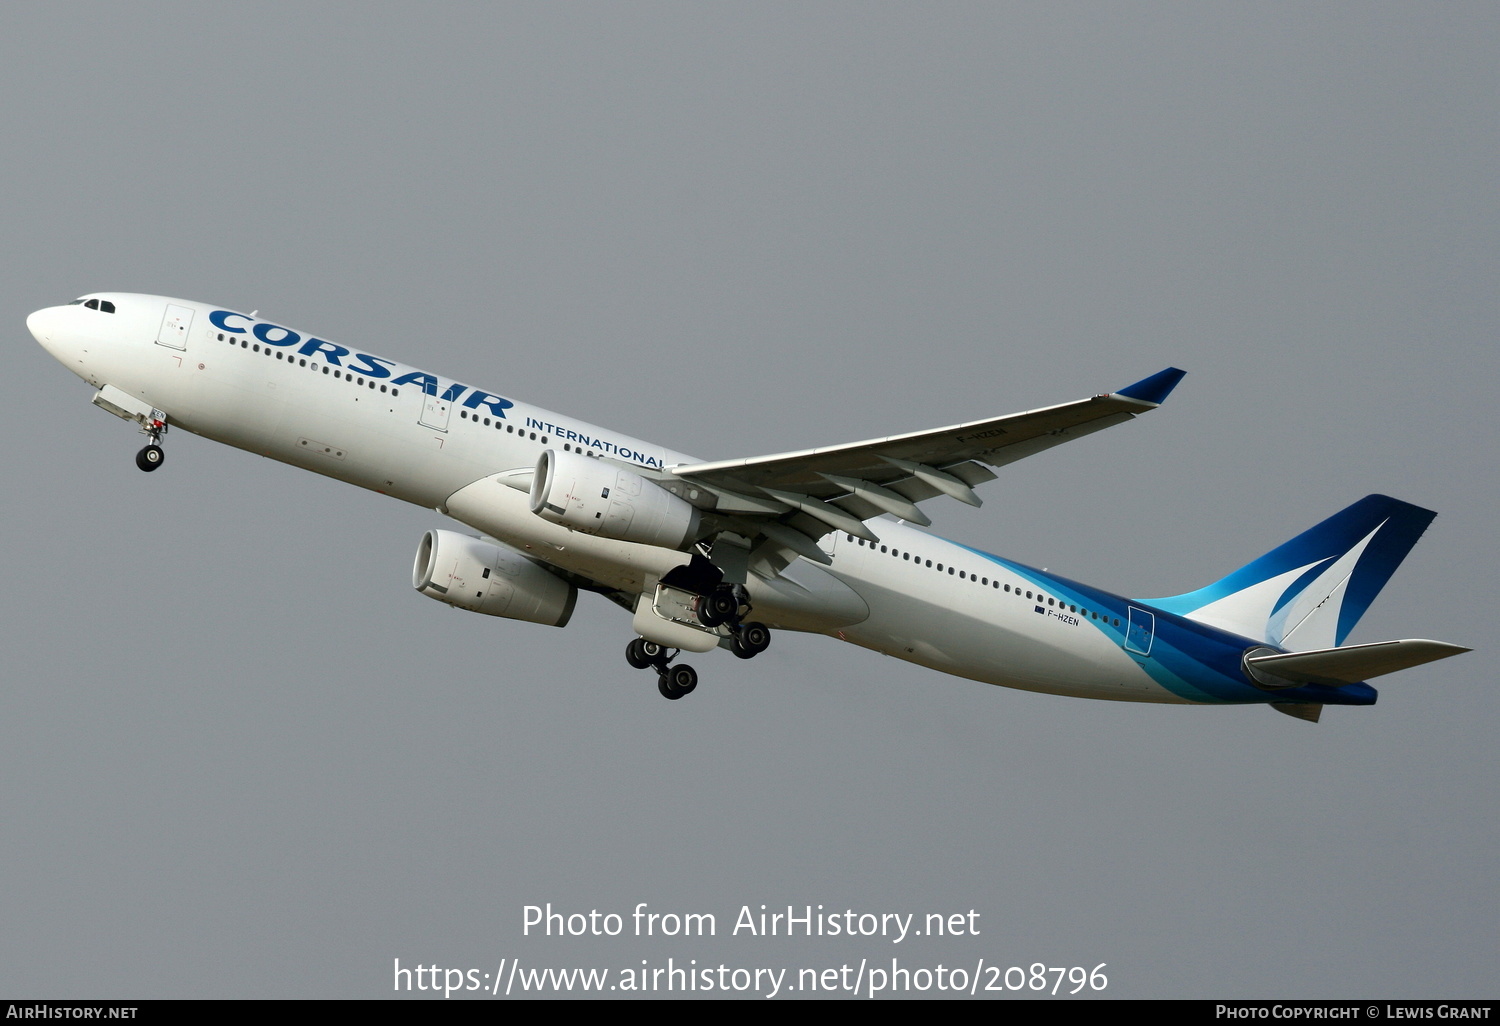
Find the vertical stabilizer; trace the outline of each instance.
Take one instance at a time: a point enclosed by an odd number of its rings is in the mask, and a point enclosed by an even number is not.
[[[1298,650],[1331,648],[1341,644],[1437,514],[1383,495],[1370,495],[1206,588],[1151,602],[1157,608],[1279,647]]]

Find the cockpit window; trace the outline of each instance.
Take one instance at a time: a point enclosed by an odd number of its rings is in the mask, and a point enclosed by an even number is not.
[[[73,305],[82,304],[88,309],[96,310],[107,313],[116,313],[115,305],[111,301],[94,298],[86,299],[78,299],[67,305]]]
[[[101,300],[100,303],[100,308],[101,312],[110,313],[115,313],[115,306],[111,301]]]
[[[87,309],[99,310],[99,301],[96,299],[90,299],[84,304]]]
[[[69,302],[69,303],[65,305],[81,305],[86,301],[82,298],[79,298]]]

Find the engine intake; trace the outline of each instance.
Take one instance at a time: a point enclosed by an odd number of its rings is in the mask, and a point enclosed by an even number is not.
[[[430,529],[423,537],[416,554],[413,571],[413,585],[421,594],[456,607],[484,614],[560,627],[566,626],[576,604],[577,588],[548,570],[511,549],[451,531]]]
[[[530,495],[530,510],[544,520],[586,534],[682,550],[694,540],[699,524],[700,512],[686,501],[635,473],[579,454],[544,450],[533,477]]]

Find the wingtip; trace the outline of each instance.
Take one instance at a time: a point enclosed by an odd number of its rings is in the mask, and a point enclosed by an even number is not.
[[[1187,372],[1174,367],[1170,367],[1119,390],[1115,394],[1128,398],[1159,405],[1167,398]]]

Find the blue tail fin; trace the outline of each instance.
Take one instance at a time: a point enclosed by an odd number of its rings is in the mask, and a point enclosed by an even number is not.
[[[1383,495],[1370,495],[1206,588],[1151,602],[1157,608],[1277,646],[1299,651],[1340,646],[1437,514]]]

